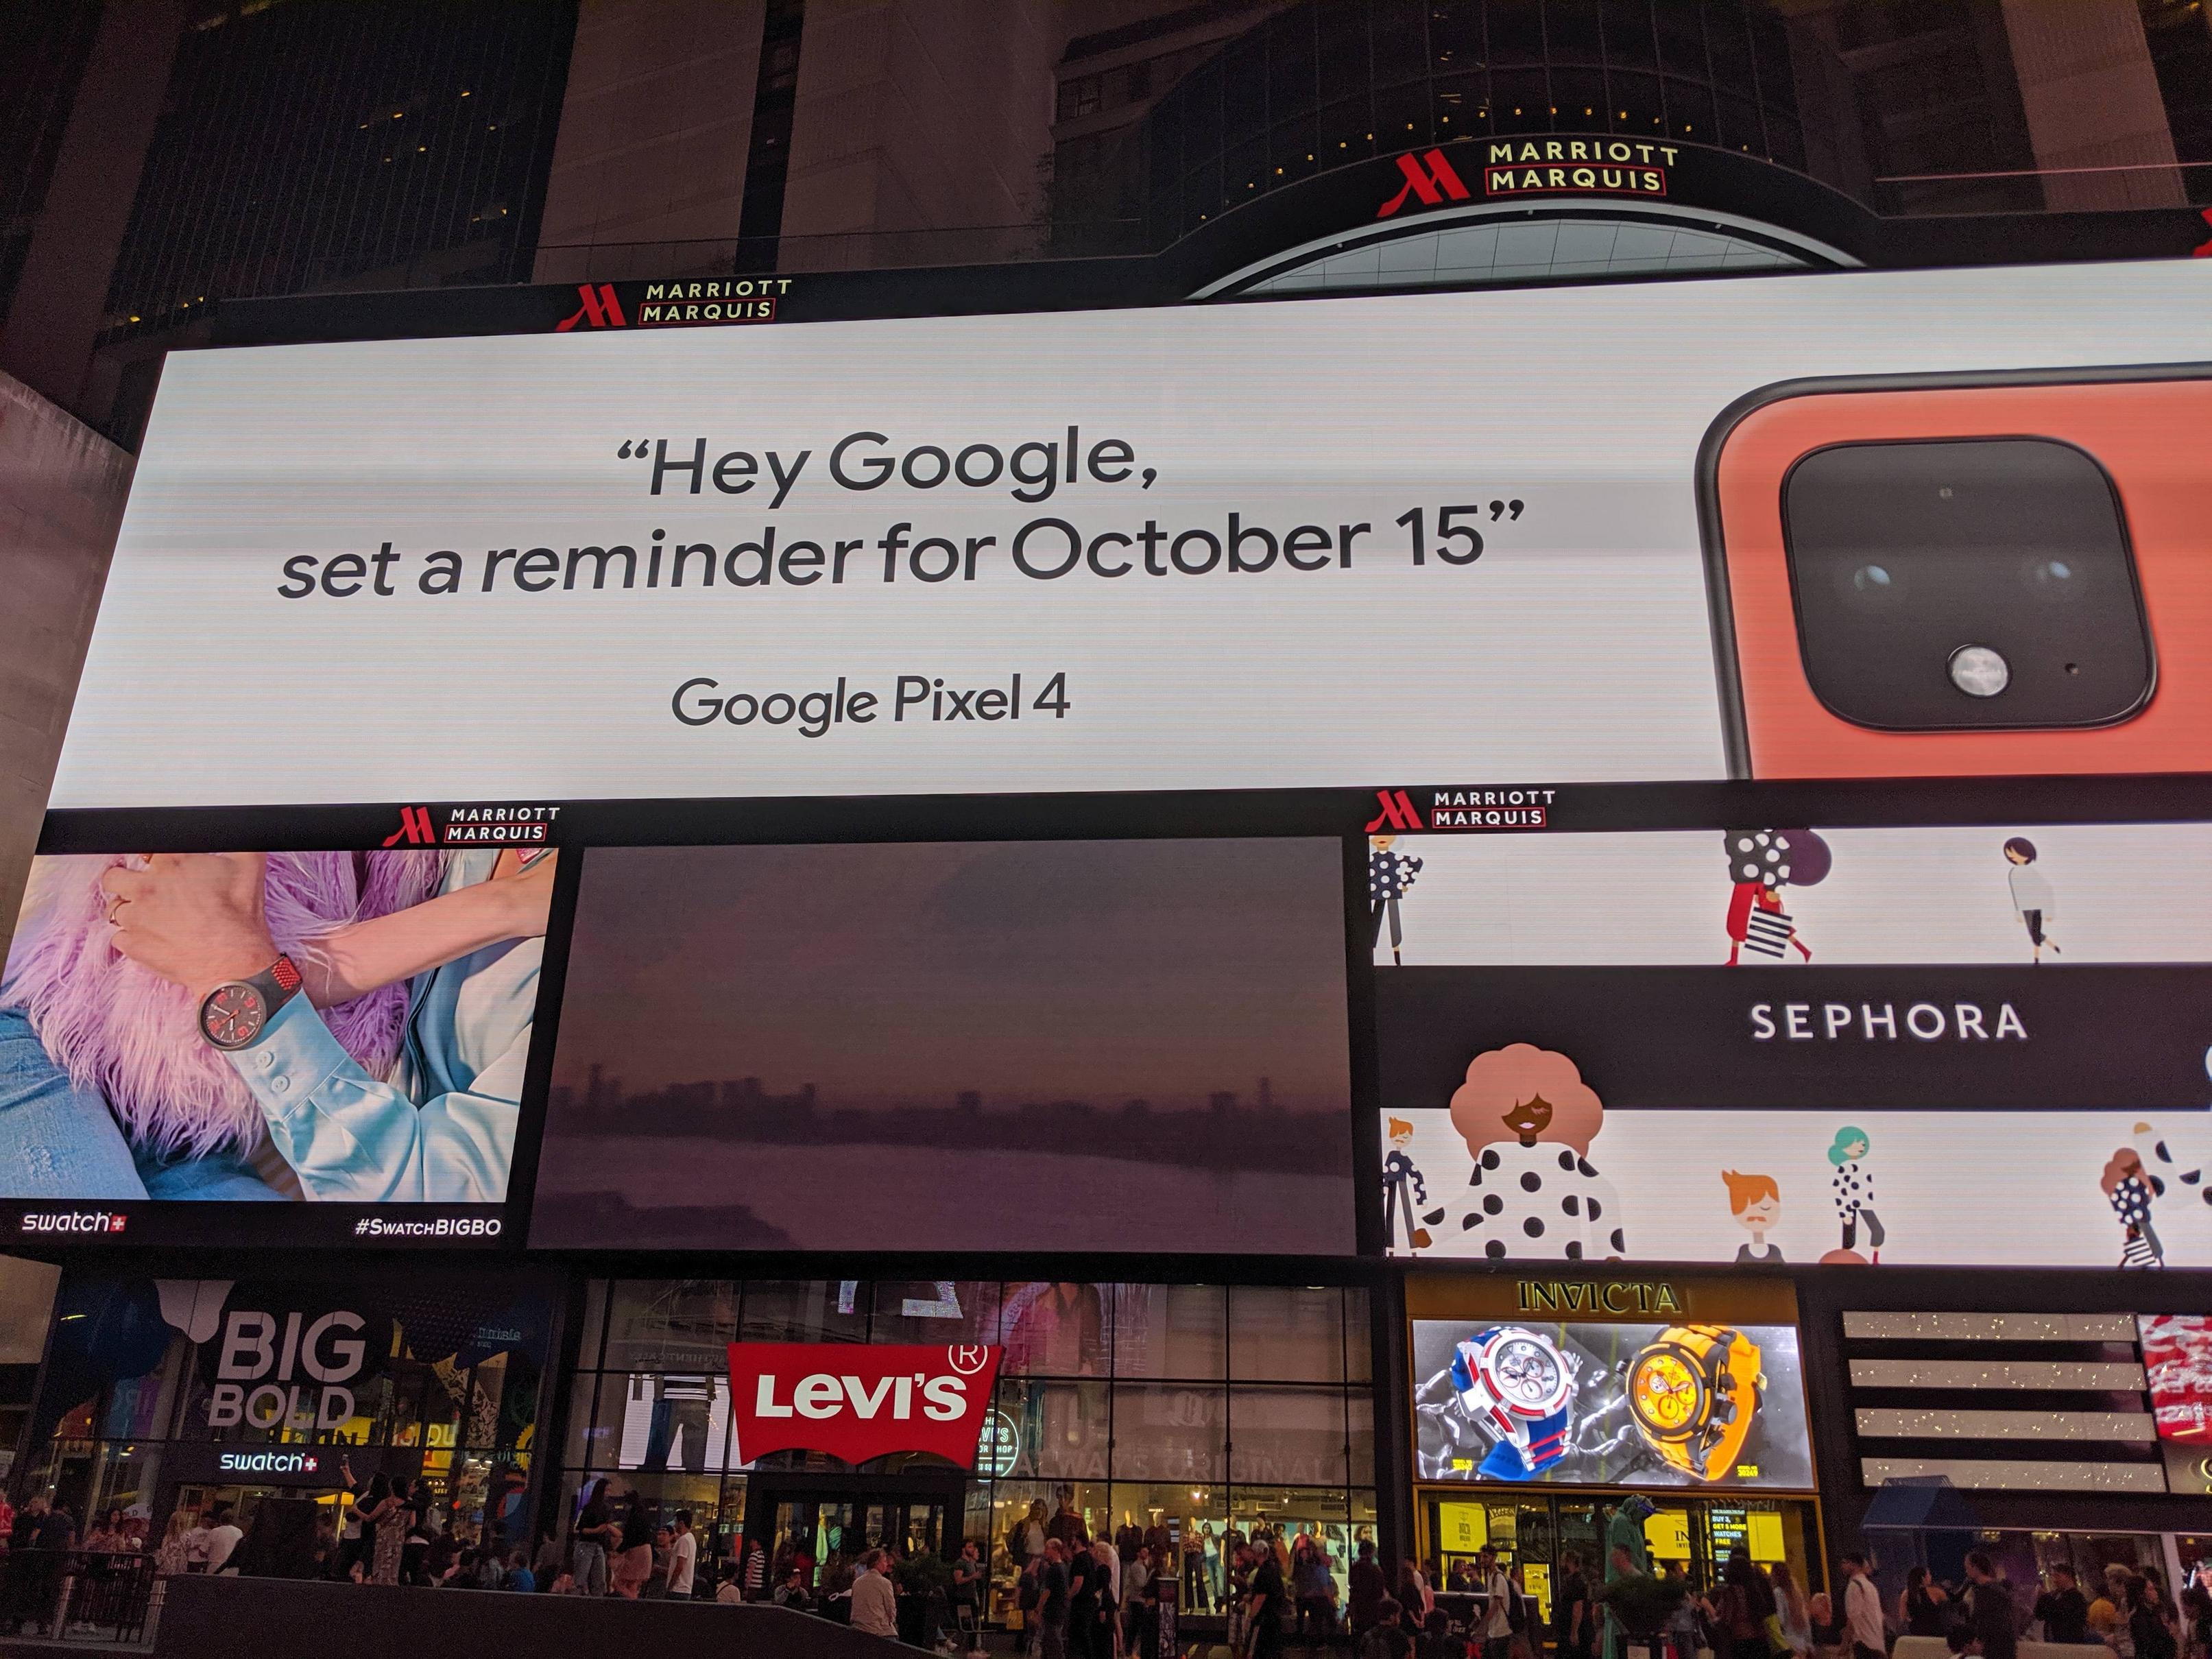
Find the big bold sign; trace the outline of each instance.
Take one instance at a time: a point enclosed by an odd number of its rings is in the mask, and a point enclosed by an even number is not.
[[[748,1462],[780,1449],[813,1449],[852,1463],[902,1450],[933,1453],[963,1468],[973,1468],[1002,1352],[998,1345],[884,1346],[732,1343],[729,1350],[734,1423],[739,1459]]]

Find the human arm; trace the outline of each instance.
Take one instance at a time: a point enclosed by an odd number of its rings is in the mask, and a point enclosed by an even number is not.
[[[319,1008],[343,1003],[505,940],[543,936],[550,912],[555,859],[547,855],[526,866],[436,896],[404,910],[343,926],[303,943],[296,953],[307,994]]]
[[[469,1086],[416,1103],[403,1091],[371,1076],[333,1037],[308,997],[294,997],[281,1006],[252,1042],[226,1055],[259,1104],[275,1144],[311,1199],[361,1201],[498,1201],[505,1197],[535,995],[535,974],[516,975],[508,1002],[475,1012],[490,1039]],[[200,995],[222,982],[261,973],[277,957],[262,908],[266,859],[261,854],[161,854],[143,871],[110,870],[102,880],[116,905],[117,948],[149,969]],[[519,904],[520,889],[504,879],[477,885],[507,888],[501,902]]]
[[[336,1040],[310,1003],[296,997],[279,1009],[253,1043],[227,1055],[262,1108],[276,1150],[295,1171],[308,1198],[323,1200],[493,1202],[504,1199],[520,1111],[519,1101],[530,1035],[528,1020],[520,1021],[502,1050],[471,1081],[471,1087],[434,1096],[417,1107],[403,1089],[373,1078]]]
[[[120,953],[198,995],[224,982],[249,977],[268,967],[280,953],[267,925],[264,905],[265,854],[153,854],[143,870],[114,867],[100,878],[117,930],[114,943]],[[307,996],[319,1008],[342,1003],[503,940],[543,935],[550,909],[554,859],[549,858],[391,915],[346,925],[301,945],[299,964]]]

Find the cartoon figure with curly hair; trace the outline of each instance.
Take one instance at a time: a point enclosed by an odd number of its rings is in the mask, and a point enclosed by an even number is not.
[[[1470,1245],[1479,1238],[1482,1254],[1493,1259],[1514,1256],[1574,1260],[1620,1259],[1627,1254],[1618,1196],[1589,1158],[1589,1146],[1603,1125],[1603,1104],[1566,1054],[1519,1042],[1476,1055],[1450,1103],[1451,1117],[1474,1160],[1468,1200],[1457,1224]]]

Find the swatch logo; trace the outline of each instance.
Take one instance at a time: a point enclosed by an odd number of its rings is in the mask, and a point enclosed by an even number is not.
[[[117,1234],[125,1231],[128,1217],[119,1213],[100,1211],[97,1212],[27,1212],[20,1218],[19,1228],[21,1232],[79,1235],[93,1233]]]

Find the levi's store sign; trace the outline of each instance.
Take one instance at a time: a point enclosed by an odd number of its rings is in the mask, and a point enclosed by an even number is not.
[[[738,1455],[746,1463],[786,1449],[817,1451],[853,1463],[901,1451],[932,1453],[972,1470],[1002,1352],[997,1345],[732,1344],[729,1352]]]

